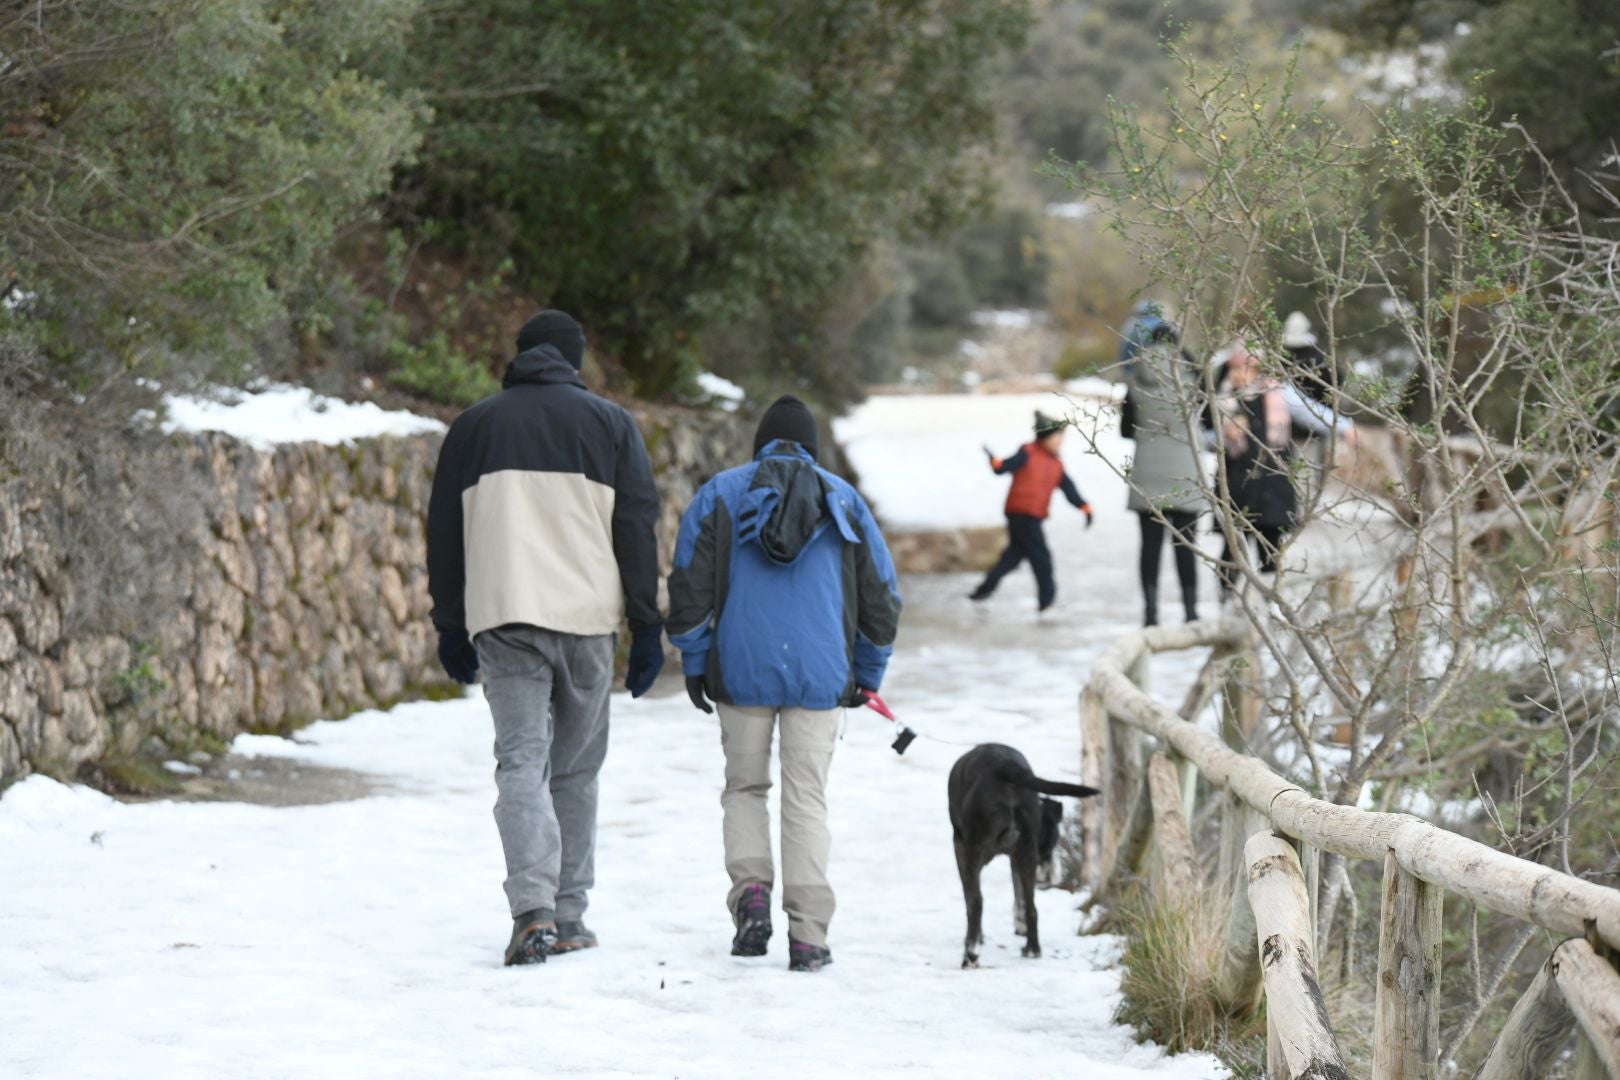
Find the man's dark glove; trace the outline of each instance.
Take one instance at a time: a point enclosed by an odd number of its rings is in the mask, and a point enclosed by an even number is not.
[[[638,698],[649,690],[661,671],[664,661],[662,623],[634,631],[630,651],[625,686],[634,698]]]
[[[865,706],[870,697],[870,691],[859,687],[854,687],[841,704],[847,708],[860,708]]]
[[[476,680],[479,667],[478,654],[465,629],[439,631],[438,655],[442,666],[448,676],[457,683],[470,684]]]
[[[689,675],[685,677],[686,688],[690,699],[695,707],[706,714],[712,714],[714,710],[706,697],[704,676],[699,675]]]

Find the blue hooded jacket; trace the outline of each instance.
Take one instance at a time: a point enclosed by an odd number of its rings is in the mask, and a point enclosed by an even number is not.
[[[893,561],[868,506],[850,484],[820,467],[797,443],[776,439],[762,448],[753,463],[719,473],[699,490],[683,517],[669,584],[671,641],[682,651],[685,675],[702,675],[711,699],[745,707],[832,709],[846,702],[855,687],[879,690],[893,646],[901,605]]]

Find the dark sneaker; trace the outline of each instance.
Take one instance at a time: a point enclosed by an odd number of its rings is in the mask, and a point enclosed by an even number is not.
[[[989,599],[993,592],[981,586],[968,595],[968,599],[977,603],[983,602]]]
[[[597,947],[598,940],[595,934],[585,926],[582,920],[557,920],[557,939],[549,950],[552,955],[562,954]]]
[[[832,955],[829,948],[790,940],[790,957],[789,970],[797,972],[817,972],[832,963]]]
[[[558,930],[551,911],[546,909],[538,909],[523,914],[515,918],[511,940],[505,954],[505,966],[511,966],[544,963],[558,941]]]
[[[731,949],[732,956],[765,956],[772,932],[770,891],[759,883],[746,886],[738,902],[736,917],[737,928]]]

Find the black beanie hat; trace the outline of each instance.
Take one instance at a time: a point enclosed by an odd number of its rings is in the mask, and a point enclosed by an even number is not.
[[[577,370],[582,367],[586,337],[581,326],[573,317],[559,310],[544,310],[529,319],[519,331],[516,341],[517,350],[520,354],[543,344],[549,344],[557,348],[564,358]]]
[[[1038,438],[1066,428],[1067,424],[1065,420],[1057,419],[1037,410],[1034,419],[1034,431]]]
[[[754,442],[754,452],[756,456],[768,443],[778,439],[788,440],[799,444],[814,460],[818,455],[819,431],[815,417],[807,405],[794,395],[782,395],[765,411],[758,425]]]

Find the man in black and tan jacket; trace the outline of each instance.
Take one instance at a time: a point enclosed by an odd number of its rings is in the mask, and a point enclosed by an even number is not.
[[[660,504],[645,447],[632,418],[623,408],[591,393],[579,378],[586,339],[578,322],[560,311],[544,311],[523,326],[501,392],[469,408],[452,424],[441,449],[429,510],[428,566],[441,663],[452,679],[470,684],[481,671],[496,733],[497,822],[508,868],[505,887],[514,923],[505,963],[524,964],[597,944],[582,920],[593,880],[598,774],[606,753],[615,634],[625,616],[633,634],[626,688],[637,698],[651,686],[663,664],[655,526]]]

